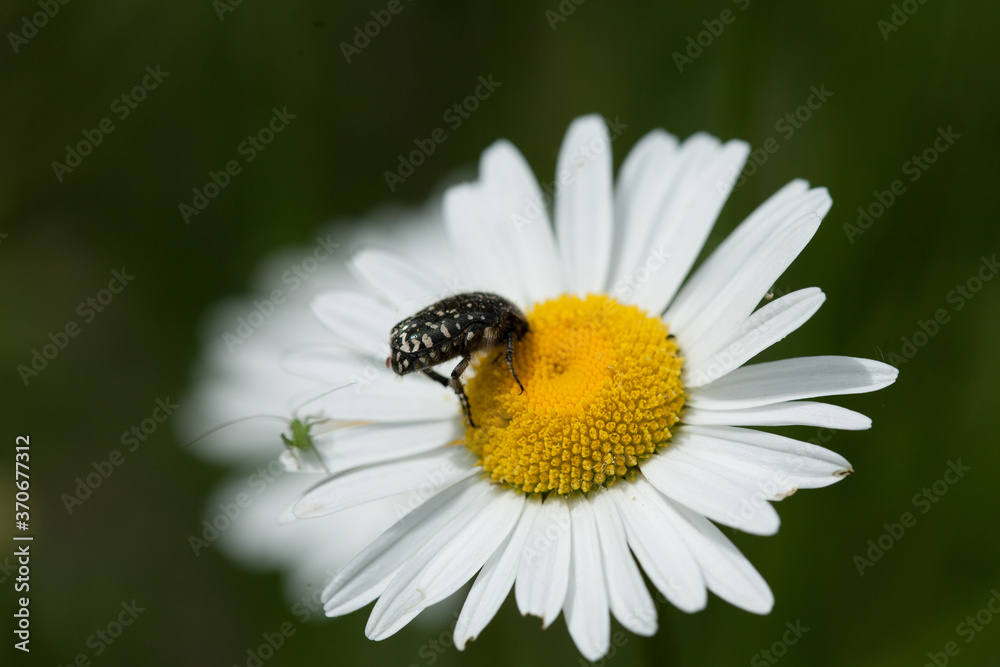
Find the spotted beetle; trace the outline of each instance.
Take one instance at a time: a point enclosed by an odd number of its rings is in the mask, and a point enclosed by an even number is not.
[[[471,427],[475,427],[468,400],[461,382],[461,376],[468,366],[474,353],[494,347],[506,338],[506,361],[523,394],[524,389],[513,367],[514,340],[520,340],[529,330],[528,323],[519,308],[509,301],[495,294],[480,292],[453,295],[438,302],[401,321],[391,330],[389,340],[391,354],[385,365],[400,376],[419,370],[441,384],[452,388],[458,397]],[[460,356],[461,360],[452,371],[450,379],[434,371],[431,367]]]

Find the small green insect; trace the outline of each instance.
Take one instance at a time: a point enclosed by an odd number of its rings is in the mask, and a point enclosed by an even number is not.
[[[296,417],[289,422],[290,438],[283,433],[280,437],[290,452],[294,449],[298,449],[304,452],[312,451],[319,461],[325,472],[329,472],[321,455],[314,445],[311,430],[313,426],[328,421],[326,418],[307,418],[304,420]]]
[[[328,418],[317,416],[311,416],[303,418],[297,416],[297,411],[309,403],[351,385],[344,385],[324,392],[306,401],[293,410],[293,415],[291,419],[279,415],[267,414],[253,415],[234,419],[214,427],[195,439],[186,444],[185,448],[220,430],[239,423],[256,420],[277,420],[288,426],[288,434],[282,433],[280,437],[286,448],[294,456],[296,450],[313,453],[325,472],[330,472],[320,452],[316,447],[313,440],[312,428],[317,425],[329,422]]]

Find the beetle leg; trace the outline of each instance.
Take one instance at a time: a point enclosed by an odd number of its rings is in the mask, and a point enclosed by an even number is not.
[[[514,333],[508,333],[506,355],[506,360],[514,378],[521,390],[522,395],[524,392],[524,388],[516,373],[513,364],[513,355]]]
[[[447,387],[451,387],[458,397],[465,413],[469,421],[470,426],[475,427],[471,414],[471,409],[463,387],[460,380],[460,377],[470,362],[470,357],[464,357],[455,368],[450,379],[442,375],[431,369],[424,369],[422,372],[432,379]]]
[[[444,386],[450,386],[450,383],[449,379],[442,375],[431,369],[424,369],[422,372],[429,377]]]
[[[472,418],[470,405],[461,382],[461,376],[468,366],[472,357],[466,354],[455,367],[451,375],[450,385],[458,397],[469,422],[470,427],[477,428]]]

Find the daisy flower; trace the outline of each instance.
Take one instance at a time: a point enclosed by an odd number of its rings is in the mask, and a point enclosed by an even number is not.
[[[657,629],[655,606],[640,572],[677,608],[692,613],[706,606],[708,591],[749,612],[768,614],[774,601],[767,583],[715,524],[763,536],[776,533],[780,519],[771,504],[801,489],[831,485],[852,471],[846,459],[824,448],[748,427],[795,425],[864,430],[872,424],[866,416],[812,398],[873,391],[893,383],[898,371],[874,360],[820,355],[747,365],[749,360],[808,321],[826,298],[819,288],[801,289],[758,306],[770,287],[811,239],[832,203],[827,191],[796,179],[763,203],[692,273],[693,266],[748,154],[748,144],[697,134],[682,142],[660,129],[645,135],[627,156],[616,182],[612,183],[611,140],[603,119],[592,114],[572,122],[558,155],[553,210],[521,154],[507,141],[497,141],[481,157],[478,181],[450,187],[444,195],[444,225],[449,242],[430,252],[402,254],[378,249],[362,249],[349,262],[357,277],[376,293],[349,288],[322,294],[312,303],[314,313],[341,341],[291,356],[290,370],[336,385],[352,381],[352,388],[316,400],[325,415],[344,424],[321,452],[333,473],[311,488],[290,509],[297,519],[323,516],[395,494],[409,494],[411,510],[338,573],[322,593],[327,616],[340,616],[376,601],[365,630],[369,639],[383,640],[475,577],[456,624],[454,641],[460,649],[482,632],[512,589],[521,614],[539,616],[545,628],[561,614],[582,656],[595,661],[609,649],[610,615],[637,635],[652,635]],[[512,353],[516,377],[492,350],[475,358],[464,380],[475,427],[469,426],[453,392],[419,373],[400,378],[386,368],[393,325],[447,296],[474,290],[500,295],[522,309],[529,326]],[[295,467],[321,470],[301,455]],[[438,269],[450,256],[455,273]]]

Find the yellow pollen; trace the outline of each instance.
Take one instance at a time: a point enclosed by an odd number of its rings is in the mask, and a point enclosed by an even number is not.
[[[515,369],[525,389],[522,394],[502,356],[494,363],[495,352],[476,359],[475,373],[465,388],[478,427],[466,429],[465,442],[493,481],[530,493],[582,493],[614,483],[670,439],[672,426],[679,420],[685,399],[681,378],[682,360],[665,324],[634,306],[625,306],[604,295],[591,295],[583,299],[567,295],[537,305],[527,316],[530,330],[516,346],[513,355]]]

